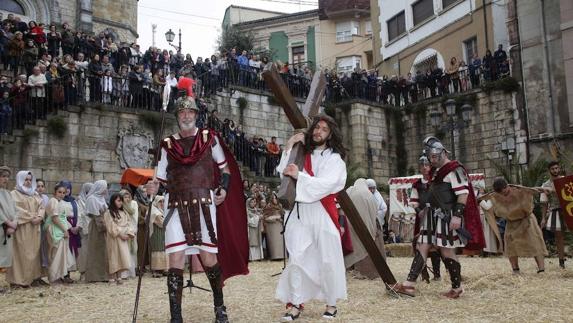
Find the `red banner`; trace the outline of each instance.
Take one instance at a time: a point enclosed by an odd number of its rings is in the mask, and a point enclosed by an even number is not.
[[[553,180],[556,193],[560,203],[562,210],[563,217],[566,223],[569,230],[573,230],[573,175],[571,175],[560,178]]]

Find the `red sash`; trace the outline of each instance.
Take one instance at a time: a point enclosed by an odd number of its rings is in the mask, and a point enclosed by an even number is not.
[[[341,234],[341,230],[340,225],[338,219],[338,212],[336,207],[336,203],[335,201],[337,194],[331,194],[319,200],[327,212],[340,234]],[[311,154],[306,154],[305,158],[304,169],[309,175],[314,176],[312,169],[311,158]]]

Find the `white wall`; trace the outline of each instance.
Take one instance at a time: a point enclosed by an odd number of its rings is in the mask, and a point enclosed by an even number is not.
[[[378,21],[381,27],[381,34],[380,32],[381,44],[380,53],[384,59],[391,57],[427,37],[431,35],[469,14],[475,7],[475,0],[464,0],[446,11],[442,10],[442,0],[434,0],[434,9],[435,17],[430,21],[418,26],[414,29],[413,22],[412,9],[411,5],[418,0],[378,0],[378,4],[381,12]],[[406,35],[394,40],[389,45],[386,21],[402,11],[405,10]]]

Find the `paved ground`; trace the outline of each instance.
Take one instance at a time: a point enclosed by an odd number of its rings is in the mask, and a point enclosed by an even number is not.
[[[558,269],[556,258],[547,259],[547,273],[537,275],[533,260],[526,259],[520,264],[522,275],[513,275],[505,258],[462,258],[462,271],[465,281],[465,293],[461,299],[453,301],[439,299],[439,292],[448,290],[447,274],[444,281],[429,284],[419,283],[419,296],[415,298],[397,299],[387,296],[379,279],[373,281],[356,279],[352,274],[347,274],[348,288],[348,300],[339,303],[339,316],[335,322],[431,322],[573,322],[573,261],[568,262],[569,268],[564,271]],[[15,290],[0,296],[1,311],[0,322],[130,322],[137,280],[131,280],[120,286],[105,283],[91,284],[57,285],[52,287]],[[270,276],[280,271],[283,262],[258,262],[250,265],[251,275],[231,279],[225,289],[225,299],[232,322],[277,322],[284,309],[273,297],[278,278]],[[140,322],[168,322],[169,312],[166,295],[165,278],[153,278],[146,276],[143,282],[142,296],[139,312]],[[186,322],[210,322],[212,318],[211,294],[196,289],[192,295],[185,291],[183,308]],[[312,302],[307,305],[300,322],[320,322],[324,304]],[[407,273],[411,258],[389,258],[389,265],[398,279],[403,279]],[[203,273],[194,278],[195,283],[204,287],[209,287]],[[4,277],[0,273],[0,285],[5,285]]]

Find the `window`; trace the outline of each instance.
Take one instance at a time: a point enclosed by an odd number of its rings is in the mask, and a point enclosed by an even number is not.
[[[452,5],[453,4],[459,1],[460,0],[442,0],[442,8],[445,9]]]
[[[428,18],[434,15],[433,0],[421,0],[412,4],[413,20],[414,27],[424,21]]]
[[[372,27],[371,20],[367,20],[366,22],[365,20],[365,35],[371,35],[372,33]]]
[[[338,58],[336,63],[337,67],[337,70],[339,73],[344,72],[350,72],[356,68],[356,67],[360,68],[361,64],[361,58],[358,56],[352,56],[348,57]]]
[[[358,35],[359,33],[359,22],[357,21],[344,21],[342,22],[337,22],[336,25],[336,42],[343,42],[352,41],[352,35]]]
[[[15,13],[21,15],[25,15],[25,12],[22,6],[17,1],[13,0],[3,0],[1,1],[0,2],[0,10],[2,10],[7,11],[11,13]]]
[[[464,44],[464,48],[465,62],[470,65],[473,61],[474,56],[477,54],[477,37],[473,37],[463,42],[465,43]]]
[[[295,46],[297,47],[292,47],[292,54],[293,60],[292,58],[293,65],[297,65],[304,62],[304,58],[305,52],[304,46]]]
[[[405,15],[404,11],[402,11],[395,16],[387,21],[388,35],[388,41],[391,41],[396,38],[402,34],[406,31],[405,24]]]

